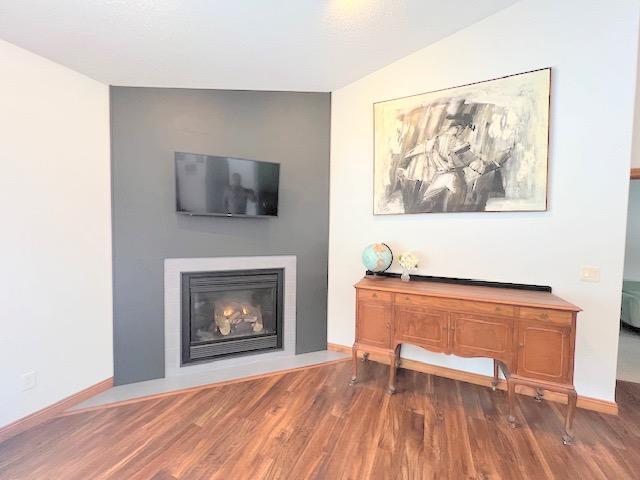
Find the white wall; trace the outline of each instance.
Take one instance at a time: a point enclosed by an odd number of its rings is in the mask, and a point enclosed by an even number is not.
[[[624,269],[624,278],[631,280],[640,281],[640,180],[635,180],[631,182],[629,192],[629,201],[627,227],[626,246]]]
[[[107,86],[0,40],[0,166],[0,203],[2,211],[0,245],[0,427],[112,376],[113,366],[112,345],[109,119],[109,94]],[[37,372],[37,387],[27,391],[21,391],[21,374],[30,371]]]
[[[638,70],[636,77],[636,92],[635,105],[634,128],[634,132],[632,145],[631,168],[640,168],[640,70]],[[640,47],[638,50],[638,63],[640,66]]]
[[[622,275],[638,38],[638,10],[637,1],[525,0],[339,90],[332,94],[332,109],[328,342],[350,345],[354,338],[354,284],[364,272],[359,255],[366,244],[386,241],[396,253],[408,250],[419,252],[423,259],[420,274],[551,285],[558,295],[584,308],[578,319],[575,377],[578,394],[608,400],[614,399],[621,281]],[[534,213],[469,213],[376,217],[372,215],[373,155],[372,102],[470,83],[548,66],[552,67],[552,91],[549,172],[549,211]],[[490,375],[490,360],[457,358],[403,347],[403,355],[435,364]],[[583,283],[578,278],[582,265],[600,266],[601,283]]]

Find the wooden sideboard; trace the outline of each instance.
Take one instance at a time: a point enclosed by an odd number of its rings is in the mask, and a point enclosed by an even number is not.
[[[365,360],[370,352],[389,355],[389,370],[388,393],[394,393],[396,370],[400,360],[400,345],[411,344],[431,351],[468,357],[485,357],[494,359],[494,391],[497,384],[500,368],[506,378],[508,395],[508,421],[513,428],[517,425],[514,413],[515,389],[518,384],[536,389],[536,400],[541,401],[545,391],[554,391],[568,395],[568,406],[564,428],[563,443],[570,444],[573,440],[572,426],[577,399],[573,381],[576,317],[581,309],[548,292],[419,281],[403,282],[399,279],[386,277],[374,278],[366,277],[356,284],[356,338],[353,348],[353,363],[352,384],[357,381],[358,351],[363,351]]]

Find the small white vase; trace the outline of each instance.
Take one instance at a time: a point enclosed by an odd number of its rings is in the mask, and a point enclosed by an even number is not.
[[[400,279],[405,282],[409,282],[410,280],[410,275],[408,271],[408,270],[404,269],[402,273]]]

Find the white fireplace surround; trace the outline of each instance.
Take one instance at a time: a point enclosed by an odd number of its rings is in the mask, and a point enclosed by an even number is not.
[[[210,372],[229,367],[245,365],[273,358],[294,356],[296,340],[296,256],[249,256],[245,257],[183,258],[169,258],[164,260],[164,306],[165,328],[165,377],[173,377],[189,374],[196,374]],[[216,360],[204,363],[181,366],[181,273],[186,272],[228,271],[254,269],[270,269],[273,268],[284,268],[284,316],[283,349],[281,350]]]

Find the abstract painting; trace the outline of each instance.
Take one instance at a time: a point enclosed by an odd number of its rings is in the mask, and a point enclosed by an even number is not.
[[[454,212],[544,211],[547,207],[547,172],[550,84],[549,68],[477,83],[378,103],[374,104],[374,214],[396,214]]]

